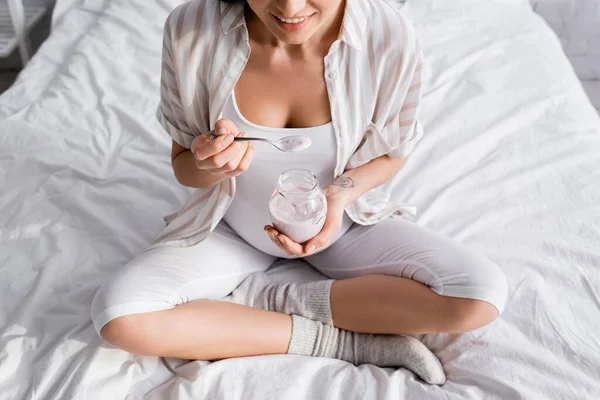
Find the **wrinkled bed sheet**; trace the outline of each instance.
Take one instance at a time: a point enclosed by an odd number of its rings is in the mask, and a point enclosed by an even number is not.
[[[121,398],[238,399],[596,399],[600,390],[600,120],[587,99],[553,32],[525,5],[511,5],[509,1],[429,0],[409,2],[404,8],[419,30],[427,60],[427,80],[421,114],[426,134],[396,183],[395,197],[419,205],[418,222],[471,246],[498,263],[508,277],[511,297],[501,318],[487,327],[464,335],[425,335],[422,340],[440,356],[449,380],[442,388],[423,385],[409,371],[350,365],[341,361],[293,356],[264,356],[208,363],[166,359],[176,376],[158,358],[133,356],[103,343],[95,334],[88,311],[96,289],[121,266],[141,252],[162,228],[162,216],[178,210],[189,193],[175,182],[169,163],[169,140],[153,117],[158,98],[162,25],[167,14],[180,0],[115,0],[109,1],[59,0],[52,34],[10,90],[0,97],[0,399],[117,399]],[[271,271],[274,279],[304,281],[321,278],[302,261],[283,262]]]

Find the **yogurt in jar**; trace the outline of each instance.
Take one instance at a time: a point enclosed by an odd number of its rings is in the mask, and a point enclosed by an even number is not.
[[[315,237],[321,230],[324,224],[327,211],[327,201],[316,177],[311,171],[300,169],[285,171],[279,178],[277,187],[272,196],[269,204],[270,218],[275,229],[298,243],[303,243]]]

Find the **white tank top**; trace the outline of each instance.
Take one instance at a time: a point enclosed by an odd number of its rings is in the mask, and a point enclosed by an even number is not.
[[[244,118],[238,108],[235,100],[235,96],[232,92],[223,112],[223,117],[232,120],[241,132],[246,132],[248,137],[261,137],[273,140],[290,135],[305,135],[311,139],[312,144],[308,149],[295,153],[281,152],[269,144],[258,142],[253,142],[255,149],[254,159],[249,169],[236,178],[236,192],[233,200],[224,217],[225,222],[243,239],[252,246],[266,253],[277,257],[290,258],[271,241],[268,235],[263,229],[265,225],[271,224],[268,205],[280,174],[289,169],[298,168],[308,169],[316,175],[322,187],[332,183],[336,161],[336,142],[331,122],[320,126],[307,128],[275,128],[256,125]],[[342,228],[331,243],[340,238],[352,225],[351,220],[345,213]]]

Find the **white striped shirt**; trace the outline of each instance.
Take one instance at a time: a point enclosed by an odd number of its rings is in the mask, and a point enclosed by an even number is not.
[[[409,155],[423,134],[416,115],[421,95],[423,56],[414,28],[396,7],[385,0],[347,0],[340,34],[324,59],[325,76],[337,146],[335,177],[383,155],[401,159]],[[210,132],[222,115],[223,109],[247,63],[250,52],[243,3],[227,3],[216,0],[194,0],[178,6],[168,17],[164,31],[161,89],[161,101],[157,113],[158,120],[169,135],[181,145],[189,149],[195,136]],[[235,178],[229,178],[212,187],[197,189],[179,213],[172,218],[152,246],[191,246],[205,239],[223,217],[235,193]],[[366,193],[345,210],[354,222],[364,225],[373,224],[391,216],[414,217],[414,207],[392,203],[385,184]]]

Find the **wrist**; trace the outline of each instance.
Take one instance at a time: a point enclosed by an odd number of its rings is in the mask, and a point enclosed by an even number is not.
[[[323,188],[325,194],[327,199],[328,207],[333,208],[339,208],[343,210],[355,200],[348,193],[336,186],[330,185]]]
[[[357,199],[360,195],[357,183],[355,181],[351,176],[341,175],[335,179],[332,183],[324,188],[324,191],[329,201],[335,204],[339,204],[343,208],[345,208]]]

